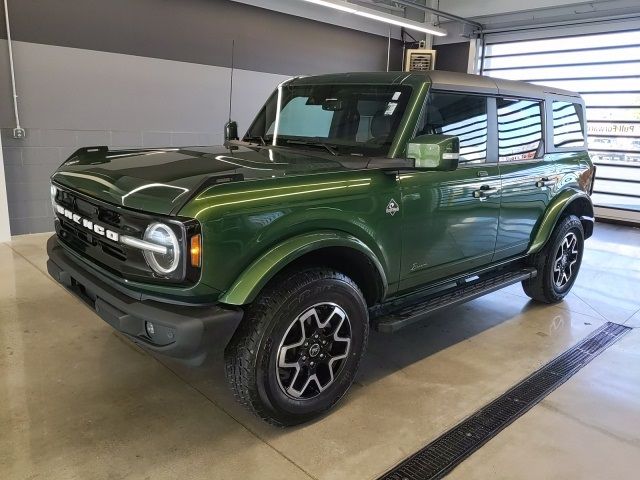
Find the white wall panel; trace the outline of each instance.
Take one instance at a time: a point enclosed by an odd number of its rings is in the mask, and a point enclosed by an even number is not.
[[[70,130],[167,131],[220,133],[227,117],[230,74],[229,68],[72,48],[19,42],[14,42],[14,48],[19,91],[22,124],[27,128]],[[270,91],[288,76],[240,70],[236,70],[237,80],[235,100],[239,121],[247,122],[256,105],[261,105]]]

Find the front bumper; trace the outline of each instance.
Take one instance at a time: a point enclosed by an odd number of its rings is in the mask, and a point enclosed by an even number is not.
[[[54,235],[48,240],[47,247],[48,256],[47,267],[49,274],[60,283],[90,306],[103,320],[138,344],[150,350],[186,361],[191,364],[201,364],[209,351],[223,349],[242,318],[243,310],[213,306],[184,306],[151,300],[137,300],[113,288],[67,254]],[[152,322],[154,329],[153,336],[146,331],[146,322]]]

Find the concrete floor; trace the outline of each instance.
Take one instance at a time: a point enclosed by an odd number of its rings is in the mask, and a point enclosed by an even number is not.
[[[373,479],[609,320],[640,328],[640,229],[598,224],[595,237],[589,240],[579,280],[567,300],[554,307],[532,304],[517,285],[432,317],[429,322],[389,336],[374,333],[355,386],[333,412],[316,422],[298,428],[277,429],[260,422],[236,405],[224,383],[220,358],[212,358],[199,369],[188,369],[173,361],[152,356],[123,339],[78,300],[45,275],[45,235],[21,236],[0,248],[0,479]],[[640,332],[635,329],[453,471],[450,479],[637,478],[640,462]]]

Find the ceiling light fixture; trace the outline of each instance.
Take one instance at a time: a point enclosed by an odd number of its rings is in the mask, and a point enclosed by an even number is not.
[[[340,0],[302,0],[307,2],[360,16],[366,18],[373,20],[406,28],[412,30],[418,31],[437,36],[446,36],[448,32],[435,26],[410,20],[363,7],[356,6]]]

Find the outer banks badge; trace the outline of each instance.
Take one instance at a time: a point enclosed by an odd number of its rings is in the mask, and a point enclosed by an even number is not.
[[[386,208],[386,213],[392,216],[394,216],[400,210],[399,206],[395,200],[391,199],[388,204]]]

